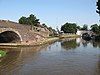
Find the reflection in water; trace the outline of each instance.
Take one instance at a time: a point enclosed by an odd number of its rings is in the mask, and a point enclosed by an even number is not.
[[[84,47],[87,47],[87,44],[90,42],[83,40],[82,43]]]
[[[61,46],[65,49],[74,49],[78,47],[79,45],[76,41],[76,39],[67,40],[69,39],[65,40],[61,42]]]
[[[5,57],[1,58],[0,59],[0,75],[67,75],[65,74],[70,75],[100,75],[100,43],[98,43],[92,41],[88,42],[83,40],[79,38],[77,39],[65,39],[61,41],[58,41],[52,44],[48,44],[40,46],[30,47],[20,47],[16,48],[6,47],[5,48],[1,47],[0,48],[1,49],[7,52],[7,55]],[[94,42],[95,43],[95,47],[94,44]]]
[[[98,42],[93,41],[90,43],[94,45],[92,46],[96,48],[99,47],[100,49],[100,42]]]
[[[84,46],[82,47],[87,47],[89,45],[87,44],[91,44],[94,48],[100,48],[100,42],[96,42],[93,40],[87,41],[80,38],[75,39],[78,40],[79,45],[80,43]],[[76,42],[77,42],[77,41],[76,40]]]
[[[0,75],[8,75],[8,72],[13,71],[15,69],[19,68],[19,70],[21,66],[22,68],[24,64],[31,59],[35,59],[36,59],[38,54],[37,55],[38,51],[42,48],[46,48],[43,46],[36,47],[38,46],[34,47],[24,47],[12,48],[14,47],[6,48],[0,48],[1,49],[7,52],[7,55],[4,57],[0,59]],[[33,58],[32,57],[33,55]]]

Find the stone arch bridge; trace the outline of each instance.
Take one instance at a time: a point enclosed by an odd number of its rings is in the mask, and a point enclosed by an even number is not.
[[[14,42],[12,43],[24,41],[22,39],[22,37],[18,31],[11,28],[0,28],[0,43],[7,43]]]
[[[91,37],[92,34],[95,34],[91,31],[87,31],[83,30],[77,30],[77,33],[75,34],[82,36],[84,33],[88,33]]]
[[[18,23],[10,21],[2,20],[0,20],[0,43],[16,43],[27,44],[31,44],[35,43],[44,39],[44,38],[49,36],[49,30],[44,27],[38,26],[40,27],[34,27],[40,31],[32,30],[31,31],[31,26],[27,25],[18,24]]]

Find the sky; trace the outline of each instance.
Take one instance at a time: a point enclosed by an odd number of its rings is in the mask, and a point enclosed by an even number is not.
[[[18,19],[22,16],[28,17],[30,14],[34,14],[39,20],[40,18],[40,22],[43,23],[44,23],[48,26],[50,26],[54,28],[58,27],[59,28],[64,24],[67,22],[74,23],[75,23],[81,26],[85,24],[90,25],[97,23],[99,24],[99,20],[100,18],[98,14],[96,12],[96,1],[98,0],[0,0],[0,19],[7,20],[9,20],[13,21],[18,22]]]

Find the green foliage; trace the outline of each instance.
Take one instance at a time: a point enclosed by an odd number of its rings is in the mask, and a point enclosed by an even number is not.
[[[40,24],[39,19],[37,19],[35,15],[31,14],[29,17],[25,17],[23,16],[19,19],[19,23],[22,24],[31,25],[36,26],[39,22]]]
[[[42,26],[47,28],[47,26],[44,22],[42,25]]]
[[[88,30],[88,25],[84,24],[82,28],[80,29],[83,30]]]
[[[37,19],[35,15],[31,14],[28,18],[27,17],[29,25],[34,25],[35,26],[39,23],[39,19]]]
[[[63,31],[65,33],[76,33],[77,29],[77,25],[74,23],[66,23],[61,27],[61,31]]]
[[[76,28],[80,30],[82,28],[80,26],[76,26],[78,27]]]
[[[48,27],[48,30],[51,31],[52,31],[52,27]]]
[[[57,36],[57,31],[51,27],[47,27],[47,26],[42,24],[43,26],[47,28],[50,32],[49,36],[52,37]]]
[[[48,36],[54,36],[52,37],[57,36],[57,31],[51,27],[48,27],[49,32],[50,30],[50,35]]]
[[[22,24],[28,24],[27,19],[27,18],[23,16],[19,19],[19,23]]]
[[[91,24],[91,29],[94,33],[99,34],[100,34],[100,25],[94,24],[92,26]]]
[[[98,0],[96,4],[97,8],[96,12],[100,15],[100,0]]]
[[[4,57],[6,54],[6,52],[1,50],[0,51],[0,57]]]

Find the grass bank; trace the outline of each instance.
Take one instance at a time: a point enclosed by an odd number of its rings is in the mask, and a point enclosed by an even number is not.
[[[74,34],[63,34],[59,36],[60,39],[65,38],[77,38],[81,36]]]

